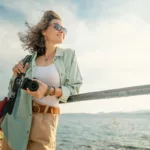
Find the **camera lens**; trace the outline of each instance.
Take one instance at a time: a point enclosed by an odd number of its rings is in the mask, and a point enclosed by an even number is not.
[[[29,87],[30,90],[33,91],[37,91],[39,87],[39,85],[36,81],[32,81]]]

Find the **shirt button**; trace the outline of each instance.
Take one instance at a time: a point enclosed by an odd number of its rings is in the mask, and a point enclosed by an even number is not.
[[[29,131],[27,131],[27,134],[29,134]]]
[[[29,115],[32,116],[32,114]]]
[[[61,75],[62,76],[63,76],[62,72]]]

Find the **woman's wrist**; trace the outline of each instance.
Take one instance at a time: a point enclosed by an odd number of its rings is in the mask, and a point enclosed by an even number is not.
[[[53,96],[54,94],[55,96],[56,91],[55,87],[51,86],[49,95]]]
[[[48,95],[52,96],[55,95],[56,90],[55,87],[47,85],[47,90],[45,94],[44,95],[44,96],[48,96]]]
[[[47,87],[46,92],[44,95],[44,96],[48,96],[50,92],[50,85],[49,87],[47,84],[46,89]]]

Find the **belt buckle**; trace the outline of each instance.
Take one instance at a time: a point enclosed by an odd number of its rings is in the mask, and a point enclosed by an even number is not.
[[[54,108],[52,106],[50,113],[51,111],[51,114],[54,114]]]
[[[40,106],[39,105],[35,105],[32,107],[37,107],[38,109],[38,111],[36,113],[34,110],[34,114],[35,112],[36,114],[40,112]]]

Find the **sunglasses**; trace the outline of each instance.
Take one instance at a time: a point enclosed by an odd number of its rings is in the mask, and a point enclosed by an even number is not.
[[[61,26],[60,24],[56,23],[55,22],[53,27],[58,31],[63,31],[65,35],[66,33],[67,35],[67,29],[66,28]],[[51,26],[53,24],[48,25]]]

